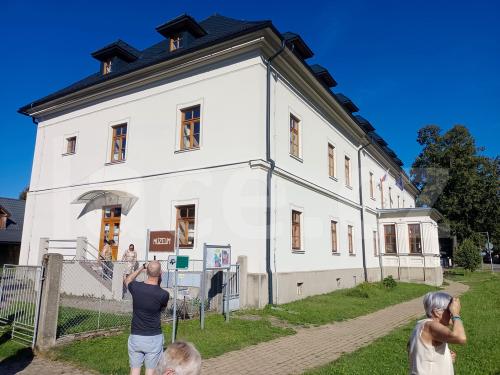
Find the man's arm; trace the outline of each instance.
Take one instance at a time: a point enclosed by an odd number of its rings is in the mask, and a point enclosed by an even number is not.
[[[135,271],[129,275],[127,277],[124,281],[125,286],[128,288],[128,286],[131,282],[135,280],[138,275],[146,269],[144,268],[146,267],[142,266]]]

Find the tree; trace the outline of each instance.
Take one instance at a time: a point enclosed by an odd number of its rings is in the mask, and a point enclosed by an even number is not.
[[[457,125],[444,133],[438,126],[430,125],[419,130],[417,140],[423,148],[412,166],[411,175],[412,181],[422,190],[417,200],[417,205],[427,207],[434,207],[443,214],[452,232],[460,242],[478,232],[489,232],[494,245],[497,249],[500,244],[500,229],[497,219],[500,215],[500,195],[499,191],[500,159],[488,157],[478,154],[485,149],[476,147],[475,140],[465,126]]]
[[[19,195],[19,199],[21,200],[25,200],[25,202],[27,198],[27,194],[29,190],[29,186],[28,186],[23,189],[23,190]]]
[[[480,266],[481,262],[480,248],[478,246],[472,238],[466,238],[461,244],[454,255],[454,260],[455,264],[467,270],[472,272]]]

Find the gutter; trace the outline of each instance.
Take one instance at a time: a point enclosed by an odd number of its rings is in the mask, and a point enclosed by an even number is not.
[[[365,209],[363,199],[363,187],[362,183],[361,160],[361,151],[370,145],[371,145],[371,141],[358,149],[358,178],[359,184],[358,182],[359,192],[359,203],[361,207],[360,213],[361,223],[361,228],[362,250],[362,257],[364,276],[364,281],[367,282],[368,280],[366,261],[365,237],[364,218],[364,211]]]
[[[277,56],[283,52],[286,46],[284,38],[280,47],[266,62],[266,161],[270,164],[270,168],[267,169],[266,188],[266,270],[268,281],[268,304],[272,305],[274,303],[273,298],[273,276],[271,266],[271,191],[272,187],[271,182],[273,172],[275,168],[275,162],[271,157],[271,111],[270,107],[271,95],[271,66],[272,62]]]

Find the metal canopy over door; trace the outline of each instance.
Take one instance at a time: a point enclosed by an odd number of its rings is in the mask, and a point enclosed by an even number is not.
[[[119,243],[120,226],[121,214],[122,212],[121,205],[114,206],[106,206],[102,208],[102,219],[100,240],[99,247],[99,251],[101,251],[104,245],[104,240],[108,241],[113,239],[115,243],[112,247],[112,259],[117,260],[118,247]]]

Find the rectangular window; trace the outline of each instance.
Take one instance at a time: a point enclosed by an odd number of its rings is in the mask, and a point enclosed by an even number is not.
[[[392,187],[390,187],[388,188],[389,194],[389,200],[390,208],[394,207],[393,206],[392,191]]]
[[[181,150],[198,149],[200,145],[200,112],[200,105],[181,110],[182,115],[181,132],[181,142],[180,146]]]
[[[374,198],[374,185],[373,174],[371,171],[369,174],[369,180],[370,196],[373,200]]]
[[[299,130],[300,122],[295,116],[291,115],[290,116],[290,154],[294,156],[299,158],[301,156],[300,155],[299,149],[300,145],[299,135],[300,129]]]
[[[378,256],[378,252],[377,239],[377,232],[375,231],[371,232],[373,233],[373,242],[374,256]]]
[[[293,210],[292,211],[292,249],[295,250],[301,250],[301,212]]]
[[[179,236],[179,248],[193,248],[194,244],[195,232],[195,205],[185,205],[176,207],[177,211],[177,232]]]
[[[398,194],[397,199],[397,207],[400,208],[400,197]]]
[[[335,148],[332,144],[328,144],[328,158],[329,172],[329,176],[332,177],[336,177],[335,160]]]
[[[409,245],[410,253],[418,254],[422,253],[421,237],[420,224],[408,224],[409,240]]]
[[[345,157],[345,184],[350,187],[351,185],[351,165],[350,158],[346,156]]]
[[[348,226],[348,248],[349,254],[353,254],[354,253],[353,240],[353,226],[349,225]]]
[[[127,128],[127,124],[121,124],[112,127],[113,131],[112,145],[111,156],[111,162],[115,162],[124,161],[126,157],[126,148]]]
[[[69,154],[74,154],[76,151],[76,142],[77,138],[78,137],[74,136],[66,139],[66,153]]]
[[[6,229],[7,224],[8,214],[6,213],[0,208],[0,228],[1,230]]]
[[[337,236],[337,222],[335,221],[331,221],[331,237],[332,253],[337,253],[338,249]]]
[[[112,60],[110,59],[108,60],[103,62],[102,66],[103,70],[102,73],[104,75],[108,74],[112,72]]]
[[[182,48],[183,44],[183,40],[181,35],[179,34],[177,35],[175,35],[170,38],[170,50],[171,52],[176,50]]]
[[[394,254],[397,253],[396,240],[396,229],[394,224],[387,224],[389,225],[384,225],[384,229],[385,249],[385,253],[390,253]]]

